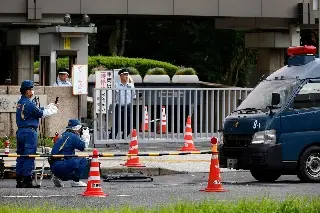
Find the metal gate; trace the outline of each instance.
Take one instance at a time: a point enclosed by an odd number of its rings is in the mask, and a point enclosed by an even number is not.
[[[236,109],[236,103],[239,98],[244,99],[252,89],[250,88],[172,88],[168,89],[156,88],[135,88],[127,89],[104,88],[102,89],[94,89],[94,130],[93,139],[94,145],[121,143],[128,143],[132,130],[136,128],[139,143],[178,142],[184,142],[184,136],[186,123],[188,116],[190,116],[194,143],[195,142],[209,141],[211,137],[216,135],[217,131],[221,128],[225,117]],[[120,105],[118,100],[123,100]],[[115,133],[118,128],[118,134]]]

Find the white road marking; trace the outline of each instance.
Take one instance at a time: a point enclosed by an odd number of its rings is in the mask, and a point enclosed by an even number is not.
[[[7,196],[1,196],[4,198],[42,198],[57,197],[72,197],[70,196],[74,197],[74,195],[9,195]]]
[[[113,196],[122,197],[128,197],[133,195],[115,195]]]

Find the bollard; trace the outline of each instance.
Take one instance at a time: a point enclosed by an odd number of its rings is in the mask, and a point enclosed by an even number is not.
[[[55,136],[53,139],[53,143],[54,145],[59,138],[59,133],[57,132],[56,131]]]
[[[6,136],[5,135],[6,140],[4,142],[5,154],[9,154],[10,152],[10,147],[9,149],[10,145],[10,142],[8,137]]]

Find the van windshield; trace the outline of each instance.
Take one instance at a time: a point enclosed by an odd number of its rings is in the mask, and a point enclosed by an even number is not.
[[[276,93],[275,92],[280,94],[280,104],[276,106],[277,108],[282,106],[288,99],[299,84],[299,80],[295,79],[289,79],[287,80],[266,80],[262,82],[255,88],[254,89],[241,104],[237,109],[238,110],[243,110],[251,108],[251,109],[255,109],[264,110],[268,108],[266,107],[271,105],[271,103],[272,93]]]

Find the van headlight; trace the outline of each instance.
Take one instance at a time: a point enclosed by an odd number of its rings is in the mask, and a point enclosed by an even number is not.
[[[218,145],[223,144],[223,131],[219,130],[218,131],[217,137],[218,141]]]
[[[222,140],[224,140],[223,136],[223,132],[219,132],[218,135],[218,144],[222,144],[221,145],[225,142]]]
[[[255,133],[252,140],[252,144],[275,144],[276,142],[276,130],[266,130],[264,131],[260,131]]]

